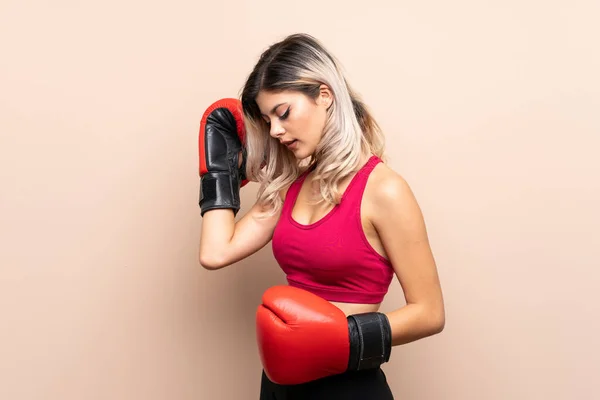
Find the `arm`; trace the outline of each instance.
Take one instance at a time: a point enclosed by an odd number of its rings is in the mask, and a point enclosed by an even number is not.
[[[200,186],[199,204],[203,219],[199,252],[199,262],[205,269],[220,269],[254,253],[269,242],[279,215],[258,219],[258,214],[264,211],[257,204],[236,224],[235,217],[240,208],[240,190],[245,184],[245,153],[243,144],[245,131],[240,100],[225,98],[215,102],[207,108],[201,119],[199,136]]]
[[[223,268],[253,254],[265,246],[271,239],[280,213],[262,218],[256,218],[265,211],[257,202],[236,224],[233,211],[225,209],[216,209],[205,213],[203,220],[201,231],[199,255],[199,262],[204,268],[212,270]]]
[[[387,170],[374,196],[374,205],[378,211],[373,217],[373,222],[395,271],[397,277],[405,295],[407,305],[386,314],[391,326],[392,346],[408,343],[441,332],[445,324],[445,312],[442,292],[436,266],[429,242],[423,217],[419,206],[407,182],[393,171]]]

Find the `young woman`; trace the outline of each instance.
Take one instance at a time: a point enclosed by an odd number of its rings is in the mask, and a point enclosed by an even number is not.
[[[389,336],[387,347],[397,346],[442,332],[445,321],[443,297],[422,214],[407,182],[384,162],[384,138],[375,120],[347,82],[337,60],[314,37],[296,33],[273,45],[263,53],[244,86],[239,108],[232,99],[214,105],[204,115],[200,137],[201,193],[200,203],[203,219],[200,243],[200,263],[207,269],[220,269],[251,255],[272,241],[274,256],[287,276],[289,285],[319,296],[347,316],[382,316]],[[276,384],[263,372],[260,399],[393,399],[383,370],[377,365],[372,368],[350,370],[298,384]],[[377,312],[394,276],[399,279],[407,304],[385,314]],[[239,209],[239,191],[247,179],[259,183],[258,199],[252,208],[236,222],[235,218]]]

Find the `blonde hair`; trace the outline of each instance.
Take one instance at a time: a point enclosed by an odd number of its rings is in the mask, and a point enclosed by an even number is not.
[[[249,180],[259,182],[258,201],[275,213],[283,204],[280,193],[297,179],[306,167],[314,167],[314,180],[319,183],[320,199],[330,204],[338,204],[342,195],[338,188],[340,181],[359,170],[361,159],[371,153],[384,158],[384,137],[380,128],[365,105],[347,82],[339,62],[312,36],[305,34],[293,34],[264,50],[242,89],[241,99],[246,127],[246,174]],[[322,138],[314,154],[305,160],[299,160],[276,139],[269,135],[269,127],[262,117],[256,99],[260,91],[277,92],[290,90],[301,92],[313,99],[317,98],[322,84],[328,85],[333,94],[333,102],[328,111]]]

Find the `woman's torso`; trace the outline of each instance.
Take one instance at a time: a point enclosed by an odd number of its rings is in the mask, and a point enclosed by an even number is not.
[[[369,175],[360,204],[360,223],[366,239],[372,250],[382,257],[387,259],[383,244],[372,222],[374,214],[377,211],[373,205],[373,193],[376,188],[378,179],[382,169],[387,168],[383,163],[378,163]],[[310,192],[319,185],[312,181],[313,172],[309,172],[303,182],[299,191],[295,202],[291,211],[291,218],[297,223],[306,226],[313,225],[329,215],[334,206],[324,203],[316,205],[310,204],[313,199]],[[355,303],[335,301],[329,301],[340,309],[347,315],[368,312],[378,311],[381,303]],[[344,193],[355,175],[354,173],[343,180],[339,186],[340,193]],[[284,198],[287,194],[287,189],[283,194]],[[364,160],[363,164],[368,161]]]

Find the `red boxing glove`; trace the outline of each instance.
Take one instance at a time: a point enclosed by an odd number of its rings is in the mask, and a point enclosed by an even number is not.
[[[201,118],[198,141],[199,151],[199,173],[201,180],[200,205],[202,216],[207,210],[228,208],[237,213],[240,207],[239,190],[248,182],[245,176],[245,131],[241,101],[231,98],[226,98],[217,101],[208,107]],[[243,165],[239,166],[239,159],[241,153]]]
[[[391,329],[385,314],[375,312],[352,315],[347,318],[340,309],[320,297],[302,289],[289,286],[276,286],[267,290],[263,296],[263,303],[258,307],[256,317],[258,346],[261,360],[266,374],[270,380],[278,384],[291,385],[303,383],[344,372],[375,368],[388,361],[391,353]]]

